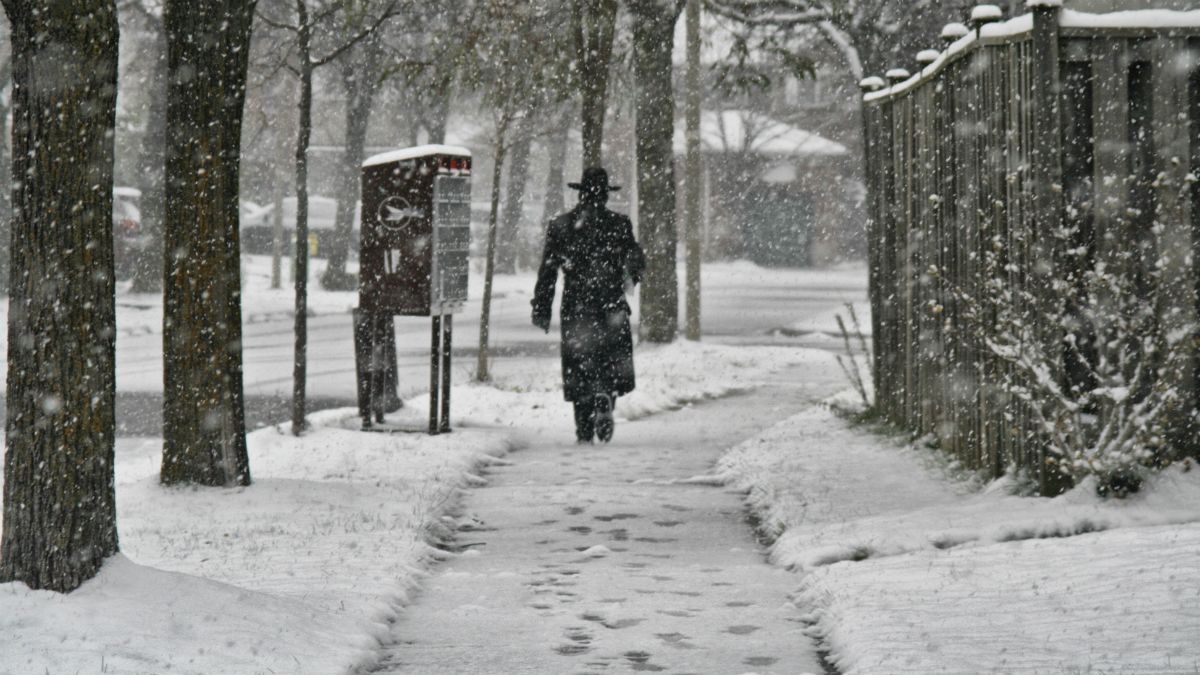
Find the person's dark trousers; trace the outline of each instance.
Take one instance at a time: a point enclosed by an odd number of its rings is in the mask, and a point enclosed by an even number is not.
[[[586,400],[573,402],[574,408],[575,424],[577,441],[581,443],[588,443],[592,442],[595,432],[594,413],[594,403],[590,396]]]

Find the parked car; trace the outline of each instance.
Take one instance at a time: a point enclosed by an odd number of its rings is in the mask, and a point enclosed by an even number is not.
[[[261,205],[248,201],[242,203],[241,216],[241,249],[243,253],[268,255],[273,253],[274,241],[275,206],[271,204]],[[312,194],[308,199],[309,207],[308,219],[310,254],[314,257],[327,257],[336,217],[337,200]],[[282,223],[284,231],[284,255],[291,256],[295,245],[294,234],[297,201],[295,197],[289,197],[282,200]],[[360,226],[357,206],[351,235],[350,252],[352,258],[358,253],[358,238]]]
[[[113,209],[112,220],[115,276],[119,280],[129,279],[134,275],[138,262],[150,244],[150,237],[143,232],[140,207],[141,191],[131,187],[118,186],[113,188]]]

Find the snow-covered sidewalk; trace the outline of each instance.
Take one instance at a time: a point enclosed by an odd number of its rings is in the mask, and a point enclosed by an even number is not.
[[[571,413],[558,388],[558,363],[544,358],[517,370],[500,362],[493,385],[474,385],[459,371],[454,403],[456,430],[448,435],[363,433],[352,408],[310,415],[313,431],[297,440],[280,428],[261,429],[248,436],[253,486],[235,489],[167,489],[158,484],[161,439],[120,439],[116,461],[118,524],[123,554],[111,560],[98,576],[70,595],[31,591],[21,584],[0,584],[0,674],[43,673],[347,673],[371,669],[381,657],[381,647],[394,640],[390,627],[430,565],[448,554],[439,548],[463,521],[450,515],[466,486],[484,483],[477,473],[491,465],[504,464],[507,452],[558,435],[556,444],[571,440]],[[785,348],[744,349],[682,343],[660,348],[638,348],[640,389],[618,405],[619,435],[632,428],[628,421],[753,389],[782,368],[829,359],[828,355]],[[427,409],[427,399],[415,398],[393,420],[415,425]],[[781,414],[772,409],[751,430],[735,414],[724,422],[750,436]],[[735,496],[728,496],[732,522],[742,510]],[[759,564],[759,568],[789,584],[788,575]]]
[[[1115,673],[1195,673],[1200,668],[1200,540],[1200,470],[1188,462],[1167,468],[1139,493],[1124,500],[1100,500],[1089,482],[1055,499],[1015,496],[1011,478],[980,485],[959,475],[935,451],[907,446],[854,427],[821,406],[800,413],[727,453],[719,465],[719,479],[744,490],[765,531],[775,537],[771,560],[800,574],[796,603],[803,608],[832,664],[842,673],[1094,672]]]
[[[800,350],[745,349],[740,352],[738,370],[761,387],[640,421],[620,421],[612,444],[576,446],[568,407],[561,405],[547,418],[534,411],[520,425],[540,431],[503,466],[493,466],[486,475],[489,484],[472,490],[459,517],[458,556],[446,562],[396,627],[395,642],[381,673],[566,673],[570,672],[783,673],[822,672],[800,612],[787,600],[797,581],[793,575],[768,563],[746,520],[740,491],[726,489],[709,476],[722,451],[772,425],[783,415],[820,399],[841,382],[831,354]],[[682,348],[719,371],[726,348],[687,345]],[[763,360],[794,365],[774,374],[761,372]],[[642,408],[636,395],[621,407],[628,411]]]

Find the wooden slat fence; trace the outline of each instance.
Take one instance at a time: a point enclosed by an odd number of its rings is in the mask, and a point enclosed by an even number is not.
[[[1160,21],[1121,27],[1099,15],[1078,15],[1044,2],[1033,2],[1030,14],[1004,22],[978,25],[914,77],[864,96],[876,402],[885,419],[918,433],[931,435],[966,466],[998,475],[1012,467],[1031,469],[1046,494],[1062,489],[1062,479],[1048,467],[1044,440],[1032,430],[1029,411],[997,385],[1010,366],[993,356],[984,344],[989,316],[971,316],[961,297],[981,297],[992,282],[1045,299],[1057,283],[1079,278],[1078,265],[1105,261],[1135,276],[1159,264],[1155,283],[1143,287],[1144,301],[1155,305],[1162,331],[1195,324],[1199,278],[1193,260],[1200,247],[1200,83],[1200,26]],[[1196,448],[1194,371],[1178,373],[1178,383],[1189,391],[1188,408],[1179,410],[1179,444]],[[1067,224],[1075,228],[1072,244],[1086,256],[1065,255],[1063,241],[1048,235]],[[1046,325],[1048,337],[1070,328]],[[1042,307],[1028,308],[1035,321]],[[1066,382],[1071,372],[1054,373]]]

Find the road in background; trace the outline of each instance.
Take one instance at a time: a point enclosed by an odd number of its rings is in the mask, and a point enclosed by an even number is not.
[[[849,301],[862,308],[866,299],[866,271],[860,266],[822,270],[766,269],[744,262],[710,264],[704,268],[702,310],[705,341],[736,344],[794,344],[807,347],[840,348],[833,317]],[[242,314],[246,317],[243,349],[247,423],[250,429],[285,420],[289,417],[294,340],[292,316],[286,311],[288,291],[256,290],[252,266]],[[159,305],[152,299],[121,297],[118,310],[127,316],[142,311],[149,317],[139,324],[135,316],[123,323],[141,326],[139,330],[120,333],[117,342],[118,434],[129,436],[159,435],[161,428],[162,353]],[[308,410],[355,405],[355,384],[350,307],[355,294],[326,294],[315,288],[317,313],[308,320]],[[558,358],[558,323],[546,335],[530,325],[530,300],[534,283],[532,274],[496,278],[490,331],[495,368],[520,370],[527,361]],[[428,390],[429,377],[430,319],[423,317],[397,317],[396,324],[400,393],[403,398]],[[476,274],[471,287],[471,300],[454,319],[454,380],[466,381],[474,375],[478,342],[481,283]]]

